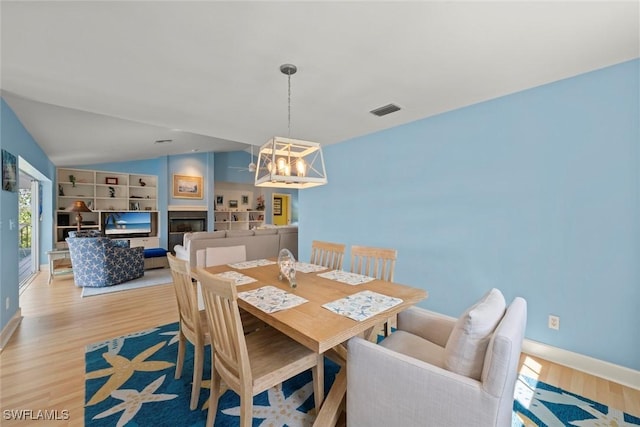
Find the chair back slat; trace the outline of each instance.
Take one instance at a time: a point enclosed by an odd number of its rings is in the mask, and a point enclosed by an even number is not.
[[[178,306],[181,326],[185,335],[191,340],[196,340],[197,343],[204,342],[204,331],[200,319],[197,296],[197,286],[191,279],[190,269],[188,261],[179,259],[170,253],[167,256],[171,270],[172,278]]]
[[[328,269],[338,270],[342,269],[345,250],[345,245],[337,243],[320,241],[314,240],[312,243],[310,263],[327,267]]]
[[[207,319],[212,337],[212,344],[215,351],[215,364],[221,376],[229,385],[238,384],[242,381],[252,382],[251,371],[244,333],[237,300],[236,286],[233,280],[217,278],[212,274],[202,269],[198,269],[198,276],[200,280]]]
[[[393,249],[380,248],[354,245],[351,248],[351,272],[366,275],[380,280],[389,281],[393,281],[394,272],[397,255],[397,250]]]

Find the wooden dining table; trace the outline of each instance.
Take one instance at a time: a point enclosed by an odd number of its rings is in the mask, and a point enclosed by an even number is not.
[[[227,265],[209,267],[205,269],[213,274],[231,271],[236,271],[257,280],[249,284],[238,285],[238,292],[249,291],[269,285],[279,288],[308,300],[308,302],[273,313],[267,313],[241,299],[238,300],[238,305],[266,323],[319,354],[325,354],[355,336],[364,336],[387,319],[426,298],[428,293],[422,289],[380,280],[375,280],[356,285],[351,285],[318,276],[330,270],[308,273],[296,272],[297,287],[292,288],[287,280],[279,280],[278,264],[273,264],[237,270]],[[323,305],[366,290],[401,299],[401,303],[369,318],[357,321],[324,308]],[[314,426],[322,426],[335,425],[340,414],[342,401],[346,394],[346,363],[343,363],[326,398],[317,414]]]

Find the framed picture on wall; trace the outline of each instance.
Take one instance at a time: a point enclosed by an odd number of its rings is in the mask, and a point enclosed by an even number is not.
[[[229,208],[237,208],[238,206],[238,201],[236,200],[229,200]]]
[[[2,161],[2,189],[6,191],[13,192],[17,192],[17,162],[15,156],[9,152],[3,149],[1,153]]]
[[[173,174],[173,197],[178,198],[203,199],[203,176],[192,176]]]
[[[223,195],[216,195],[216,205],[223,205],[224,201],[224,199]]]
[[[248,205],[249,203],[249,196],[247,195],[242,195],[241,197],[241,201],[242,205]]]

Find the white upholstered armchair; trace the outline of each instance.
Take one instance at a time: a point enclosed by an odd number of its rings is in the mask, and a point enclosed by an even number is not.
[[[510,426],[514,391],[527,314],[527,305],[525,299],[517,298],[506,308],[501,292],[494,288],[456,320],[415,307],[398,314],[398,330],[377,345],[357,337],[348,342],[347,383],[347,424],[352,427],[425,426]]]

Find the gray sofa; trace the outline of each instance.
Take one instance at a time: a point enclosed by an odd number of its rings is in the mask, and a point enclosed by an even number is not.
[[[184,236],[182,245],[175,245],[174,250],[177,258],[188,260],[192,268],[205,266],[205,255],[207,247],[224,247],[242,245],[246,246],[247,260],[251,260],[277,257],[280,250],[287,247],[297,259],[298,255],[298,228],[294,226],[285,226],[252,230],[224,230],[220,231],[187,233]]]

